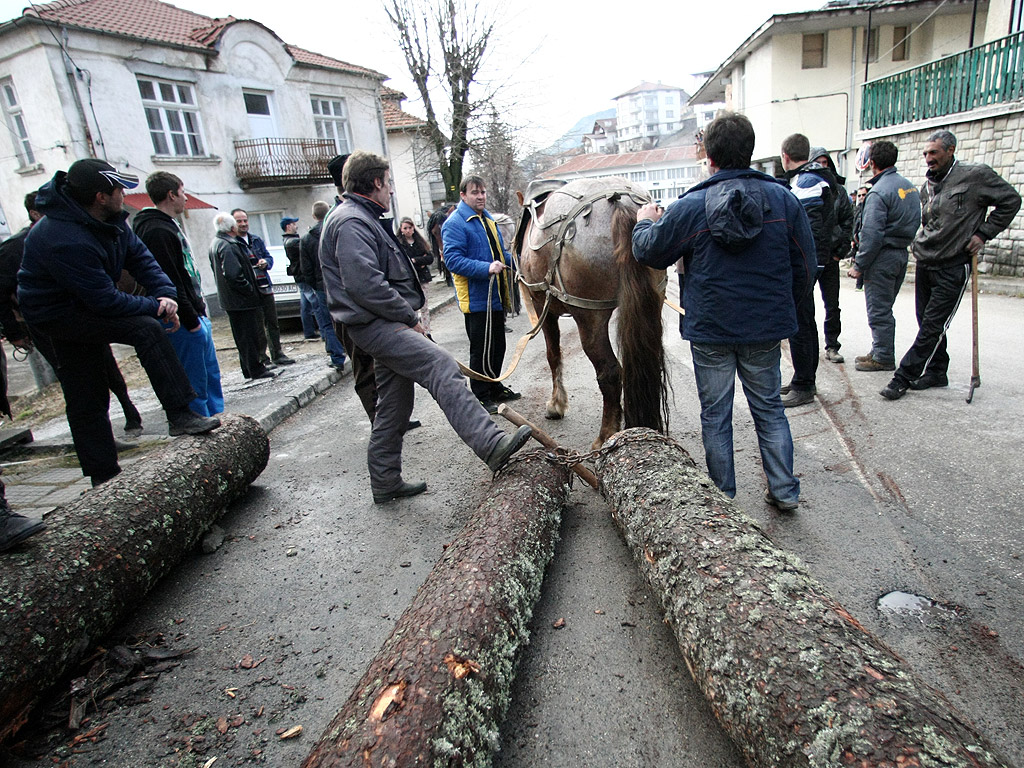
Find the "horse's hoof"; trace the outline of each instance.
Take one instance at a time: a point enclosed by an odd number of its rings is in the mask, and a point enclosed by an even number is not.
[[[564,413],[551,410],[546,411],[546,419],[551,420],[560,420],[564,418]]]

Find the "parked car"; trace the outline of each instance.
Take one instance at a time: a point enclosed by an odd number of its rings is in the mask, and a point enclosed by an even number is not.
[[[282,246],[268,245],[268,249],[274,260],[273,268],[269,272],[274,293],[277,312],[279,318],[297,318],[300,314],[300,296],[298,287],[293,278],[287,274],[288,259]]]

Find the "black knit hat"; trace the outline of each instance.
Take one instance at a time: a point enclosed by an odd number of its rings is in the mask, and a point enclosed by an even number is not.
[[[350,156],[348,153],[343,155],[337,155],[328,162],[327,169],[332,179],[337,187],[342,188],[343,186],[342,173],[345,163]]]

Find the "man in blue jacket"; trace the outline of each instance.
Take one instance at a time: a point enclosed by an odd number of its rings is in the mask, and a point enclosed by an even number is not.
[[[664,269],[682,257],[686,276],[683,299],[686,316],[684,338],[689,340],[701,410],[702,435],[709,475],[723,493],[733,498],[736,490],[732,438],[732,410],[736,374],[740,377],[755,426],[768,485],[764,500],[784,511],[797,509],[800,483],[793,473],[793,441],[781,399],[780,341],[793,335],[797,328],[796,305],[813,287],[816,274],[816,253],[808,218],[796,197],[779,181],[749,167],[756,135],[747,117],[726,112],[708,126],[703,137],[712,178],[692,188],[663,213],[652,203],[641,207],[633,237],[634,258],[651,268]]]
[[[150,252],[126,224],[127,215],[123,210],[123,191],[137,186],[138,178],[118,171],[104,161],[90,158],[76,161],[66,173],[61,171],[37,193],[37,208],[44,215],[27,236],[18,289],[19,305],[35,345],[56,371],[65,398],[67,418],[83,473],[91,478],[94,487],[121,472],[108,413],[109,392],[102,360],[112,342],[133,346],[167,415],[171,435],[205,433],[219,426],[221,421],[194,413],[188,405],[196,396],[160,320],[172,331],[179,327],[175,286],[161,270]],[[116,288],[123,269],[147,290],[145,296],[130,295]]]
[[[466,176],[460,186],[460,204],[444,223],[441,230],[445,265],[452,276],[459,305],[465,316],[466,328],[470,343],[470,369],[494,378],[501,376],[506,346],[505,337],[504,312],[511,311],[513,283],[501,235],[490,213],[486,211],[486,190],[484,180],[478,176]],[[490,414],[497,412],[497,403],[518,399],[520,394],[499,383],[471,379],[471,389]]]

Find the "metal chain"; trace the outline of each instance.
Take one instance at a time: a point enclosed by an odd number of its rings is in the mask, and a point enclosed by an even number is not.
[[[552,464],[570,468],[578,464],[591,461],[611,453],[624,445],[654,440],[662,442],[684,450],[676,440],[660,433],[643,432],[627,435],[617,435],[612,437],[601,447],[585,453],[565,448],[552,449],[544,447],[540,447],[526,451],[521,451],[511,457],[508,461],[496,475],[512,466],[517,462],[525,461],[532,458],[542,457]]]

